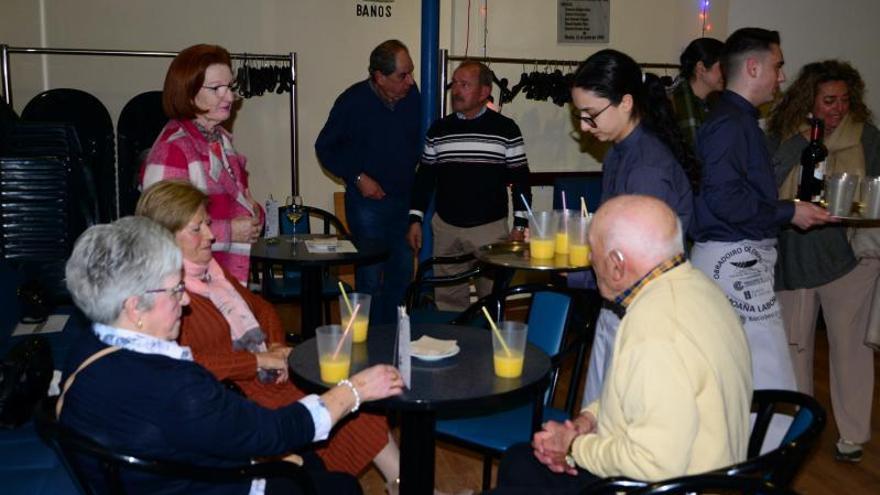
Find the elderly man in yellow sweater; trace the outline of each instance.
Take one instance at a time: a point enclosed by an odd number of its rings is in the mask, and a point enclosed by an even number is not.
[[[624,476],[640,480],[653,481],[716,469],[745,459],[748,440],[752,381],[749,349],[741,323],[726,298],[716,285],[684,259],[681,226],[674,212],[654,197],[627,195],[608,200],[595,215],[589,236],[592,249],[592,261],[602,296],[618,305],[623,315],[614,346],[613,359],[600,398],[585,408],[578,417],[564,423],[547,422],[530,445],[513,446],[502,460],[497,493],[576,493],[599,477]]]

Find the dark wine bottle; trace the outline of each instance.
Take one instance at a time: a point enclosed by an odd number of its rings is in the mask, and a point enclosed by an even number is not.
[[[811,126],[810,141],[801,153],[801,176],[797,196],[798,200],[816,202],[821,199],[824,187],[825,162],[827,155],[827,149],[823,143],[824,123],[821,119],[810,117],[809,121]]]

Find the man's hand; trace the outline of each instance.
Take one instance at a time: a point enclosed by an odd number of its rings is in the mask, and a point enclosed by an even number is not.
[[[597,420],[596,419],[591,412],[584,411],[578,416],[571,420],[579,436],[582,435],[595,432]]]
[[[376,200],[384,199],[385,193],[380,184],[365,173],[361,173],[359,177],[360,177],[356,184],[363,197]]]
[[[535,433],[532,444],[536,458],[549,469],[556,473],[566,473],[572,475],[577,475],[577,469],[568,465],[565,458],[573,441],[579,434],[576,425],[571,421],[561,423],[550,421],[545,423],[542,431]]]
[[[509,241],[525,241],[525,229],[518,229],[515,227],[509,232]]]
[[[832,217],[829,212],[825,209],[808,202],[798,201],[794,203],[795,207],[795,212],[792,218],[791,223],[799,228],[803,230],[807,230],[813,227],[825,224],[831,222],[838,222],[839,220]]]
[[[422,226],[419,222],[414,222],[410,224],[409,230],[406,236],[407,242],[412,249],[417,252],[421,249],[422,245]]]

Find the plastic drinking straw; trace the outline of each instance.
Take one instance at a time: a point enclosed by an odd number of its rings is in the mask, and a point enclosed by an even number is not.
[[[491,328],[495,333],[500,342],[508,357],[512,356],[511,352],[506,342],[502,336],[496,324],[488,312],[485,306],[482,306],[482,310],[486,319],[489,323]]]
[[[563,210],[567,210],[566,196],[564,190],[561,190],[560,193],[561,194],[562,208]]]
[[[356,316],[361,306],[359,303],[354,307],[351,317],[335,350],[331,359],[335,360],[337,356],[340,351],[344,341],[353,325]]]
[[[338,281],[338,286],[344,298],[345,303],[347,307],[349,314],[352,314],[353,310],[351,303],[347,294],[341,281]]]
[[[581,212],[581,216],[586,218],[589,216],[586,204],[585,199],[582,195],[580,198]],[[341,281],[340,284],[341,286]]]
[[[533,213],[526,200],[523,194],[521,192],[521,198],[529,216],[532,220],[536,227],[538,231],[539,237],[545,237],[544,233],[541,227],[534,217]]]

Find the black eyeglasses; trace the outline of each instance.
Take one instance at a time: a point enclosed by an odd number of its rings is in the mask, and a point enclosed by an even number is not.
[[[575,117],[590,127],[595,128],[597,127],[596,119],[606,110],[613,104],[609,102],[609,104],[595,114],[591,115],[585,110],[579,110],[579,112],[575,114]]]
[[[229,84],[218,85],[214,86],[203,86],[201,87],[212,91],[218,95],[216,96],[223,97],[231,91],[234,95],[238,90],[238,86],[237,82],[233,82]]]
[[[165,288],[148,290],[144,291],[145,294],[154,293],[167,293],[170,295],[175,297],[178,301],[182,300],[183,294],[185,291],[185,283],[182,281],[170,288]]]

